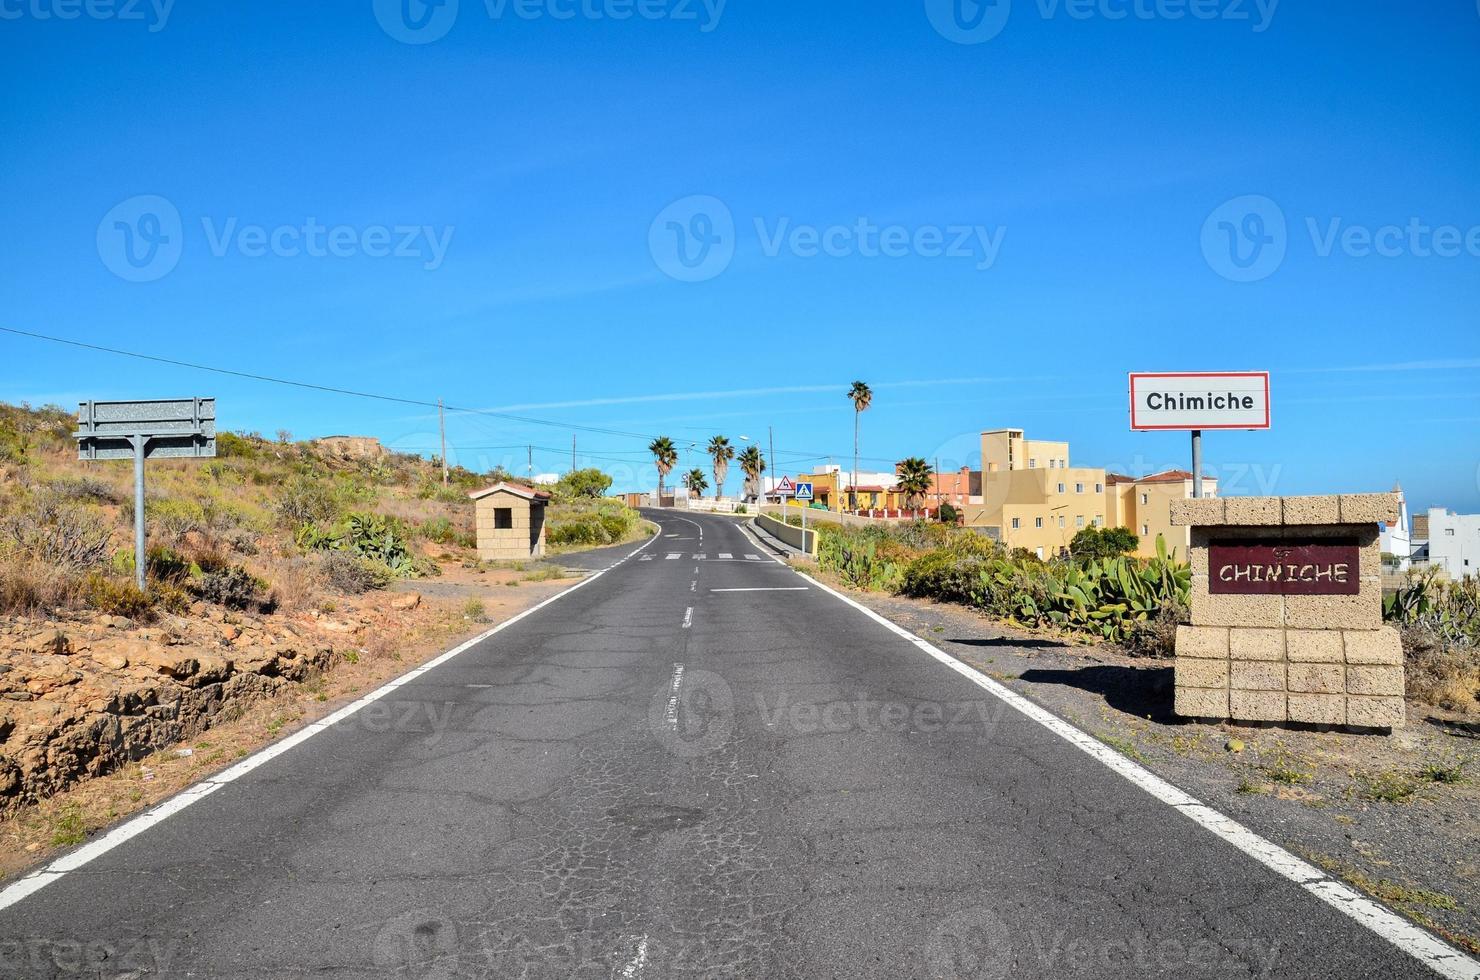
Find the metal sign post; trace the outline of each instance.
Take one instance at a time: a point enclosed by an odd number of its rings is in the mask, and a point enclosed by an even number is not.
[[[141,592],[146,588],[145,478],[144,465],[146,458],[210,458],[216,456],[215,401],[212,397],[184,399],[118,402],[88,401],[80,404],[78,416],[78,431],[74,432],[81,460],[133,459],[135,474],[135,547],[136,583]]]
[[[810,508],[810,504],[814,497],[814,484],[809,482],[797,482],[795,489],[795,499],[804,503],[802,510],[802,520],[803,542],[805,547],[805,536],[807,524],[807,513]]]

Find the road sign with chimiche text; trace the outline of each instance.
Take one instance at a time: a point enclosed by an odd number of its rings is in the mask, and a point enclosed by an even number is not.
[[[1270,377],[1268,372],[1191,372],[1187,373],[1130,373],[1130,420],[1132,430],[1258,430],[1270,428]]]

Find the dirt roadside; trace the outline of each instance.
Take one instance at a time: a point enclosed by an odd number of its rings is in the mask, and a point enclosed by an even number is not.
[[[334,647],[327,667],[261,698],[224,708],[205,731],[108,773],[89,778],[0,820],[0,880],[12,878],[134,813],[141,811],[330,713],[394,677],[575,584],[585,573],[560,568],[557,562],[506,568],[449,567],[440,578],[400,583],[395,591],[342,600],[332,614],[304,618],[294,626]],[[65,631],[83,628],[81,622],[57,624]]]
[[[1387,736],[1187,722],[1172,715],[1173,673],[1170,661],[1129,657],[1110,646],[1089,646],[1012,631],[963,607],[855,591],[824,575],[828,584],[1086,731],[1168,781],[1471,953],[1480,954],[1480,739],[1480,720],[1409,702],[1407,728]]]

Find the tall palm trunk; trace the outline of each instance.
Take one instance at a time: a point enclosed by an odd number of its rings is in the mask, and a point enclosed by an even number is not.
[[[851,510],[857,511],[857,490],[859,455],[859,427],[861,412],[855,407],[855,417],[854,462],[849,497]]]

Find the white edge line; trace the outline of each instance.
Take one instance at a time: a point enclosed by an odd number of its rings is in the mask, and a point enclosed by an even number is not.
[[[568,588],[513,616],[421,665],[389,681],[379,688],[212,776],[193,784],[165,801],[117,826],[110,831],[21,878],[0,891],[0,910],[10,907],[74,870],[79,868],[305,741],[353,715],[364,707],[488,639],[494,635],[596,580],[606,573],[639,553],[659,537],[655,535],[636,549],[606,568],[594,572]]]
[[[1450,980],[1480,980],[1480,962],[1471,957],[1216,810],[1205,805],[1080,729],[957,659],[871,609],[798,569],[797,573],[908,641],[924,652],[1111,769],[1273,871],[1303,887],[1308,892]]]

